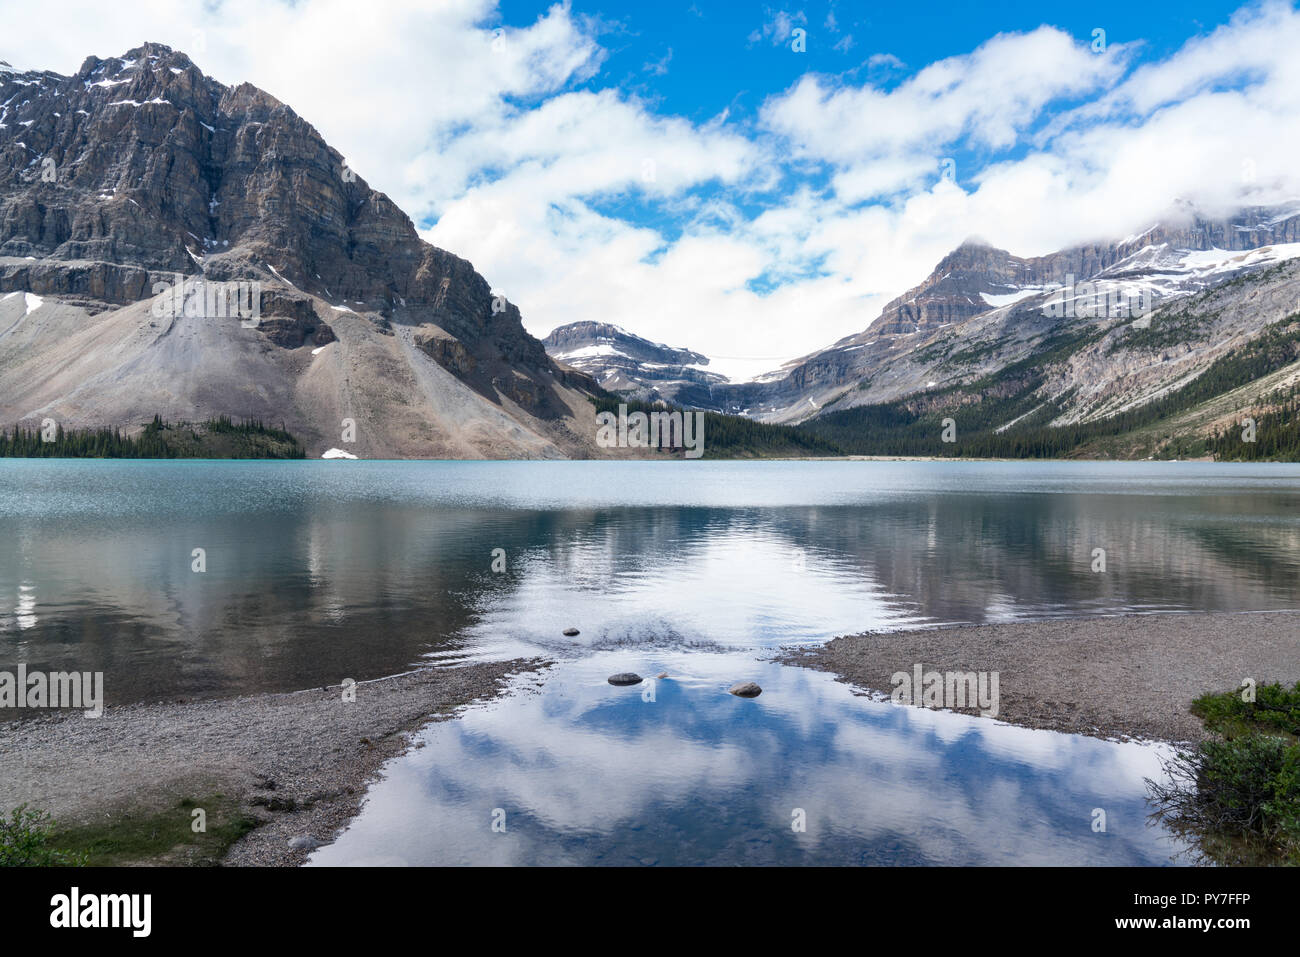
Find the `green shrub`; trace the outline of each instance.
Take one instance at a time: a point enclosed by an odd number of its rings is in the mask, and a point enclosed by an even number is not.
[[[1300,864],[1300,682],[1292,690],[1276,683],[1256,687],[1254,701],[1244,701],[1241,690],[1203,695],[1194,702],[1191,709],[1216,736],[1191,750],[1180,750],[1162,763],[1165,776],[1161,782],[1146,781],[1155,816],[1166,823],[1208,858],[1222,864]]]
[[[1177,833],[1191,840],[1206,856],[1222,864],[1250,864],[1275,863],[1300,864],[1300,746],[1269,734],[1244,734],[1231,739],[1210,739],[1194,750],[1178,752],[1164,763],[1166,782],[1147,781],[1155,809],[1154,816],[1166,822]]]
[[[18,867],[77,866],[84,864],[84,858],[80,855],[64,853],[49,846],[49,840],[55,824],[47,813],[27,810],[27,805],[23,804],[14,809],[8,819],[0,815],[0,866]]]

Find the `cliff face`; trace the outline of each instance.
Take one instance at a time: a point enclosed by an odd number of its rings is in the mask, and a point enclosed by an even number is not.
[[[467,261],[420,240],[409,217],[352,171],[311,125],[274,97],[246,83],[230,88],[206,76],[182,53],[149,43],[117,59],[88,58],[74,76],[0,69],[0,294],[20,292],[47,300],[37,312],[24,312],[19,331],[0,319],[0,387],[21,366],[24,379],[0,390],[0,421],[60,414],[70,424],[136,425],[110,416],[256,415],[288,423],[328,446],[339,426],[308,406],[371,408],[370,455],[579,455],[595,448],[584,419],[589,379],[557,368],[523,327],[516,306],[498,297]],[[262,291],[262,322],[253,329],[214,319],[224,335],[212,338],[182,315],[165,325],[120,318],[150,314],[137,307],[178,274],[208,283],[258,282]],[[50,349],[49,381],[60,363],[75,362],[100,383],[100,401],[82,387],[75,398],[60,384],[42,388],[39,369],[13,352],[21,339],[25,348]],[[113,339],[118,369],[69,354],[55,336],[113,325],[124,339]],[[195,384],[151,412],[121,397],[131,384],[163,396],[141,377],[180,378],[194,372]],[[167,338],[189,339],[188,369],[166,368]],[[253,382],[226,380],[231,357],[243,350],[259,355],[241,370]],[[343,359],[320,351],[337,340],[347,363],[331,372],[314,366]],[[310,344],[322,358],[265,353],[266,345],[290,354]]]

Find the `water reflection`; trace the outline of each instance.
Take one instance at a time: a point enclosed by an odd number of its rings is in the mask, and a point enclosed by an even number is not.
[[[1142,777],[1159,773],[1157,748],[1016,728],[984,719],[898,707],[856,696],[826,675],[768,663],[739,666],[735,655],[602,652],[561,666],[539,694],[523,694],[424,731],[425,747],[390,765],[386,779],[373,788],[361,816],[337,842],[315,853],[314,864],[663,864],[1168,864],[1183,846],[1161,829],[1148,827]],[[607,674],[631,668],[648,675],[662,668],[674,677],[654,683],[652,702],[644,687],[614,688],[605,682]],[[764,685],[764,695],[747,702],[724,693],[739,671]],[[1106,810],[1106,832],[1092,831],[1093,809]],[[493,831],[494,815],[506,830]]]
[[[109,704],[149,698],[282,690],[395,673],[423,660],[574,653],[633,645],[750,649],[911,624],[1157,610],[1254,610],[1298,607],[1300,467],[1257,466],[952,463],[630,463],[121,463],[0,461],[0,664],[105,671]],[[207,552],[207,573],[192,573],[190,552],[200,546]],[[1095,547],[1107,550],[1106,574],[1089,569]],[[492,551],[506,551],[506,572],[491,572]],[[575,642],[559,636],[568,625],[583,630]]]

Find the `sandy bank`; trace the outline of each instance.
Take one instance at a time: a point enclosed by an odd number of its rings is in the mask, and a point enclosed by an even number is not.
[[[1191,742],[1204,737],[1200,722],[1187,711],[1192,700],[1204,692],[1230,690],[1249,677],[1261,684],[1280,680],[1290,686],[1300,679],[1300,611],[1233,614],[1173,614],[1008,623],[838,637],[820,648],[789,650],[780,659],[786,663],[828,671],[847,682],[870,691],[889,693],[894,672],[910,672],[918,661],[928,670],[999,672],[1000,689],[999,719],[1024,726],[1100,736],[1138,737]]]
[[[67,711],[0,723],[0,809],[7,810],[25,802],[52,814],[61,825],[112,827],[115,817],[145,811],[170,813],[180,799],[220,793],[261,824],[231,847],[225,864],[300,864],[308,852],[289,848],[289,840],[306,835],[325,843],[358,811],[368,783],[385,761],[407,749],[414,731],[429,721],[450,717],[459,706],[500,695],[511,675],[544,667],[545,662],[514,661],[433,668],[355,686],[355,702],[346,702],[340,688],[212,700],[109,707],[98,720]],[[164,859],[183,864],[185,857]]]

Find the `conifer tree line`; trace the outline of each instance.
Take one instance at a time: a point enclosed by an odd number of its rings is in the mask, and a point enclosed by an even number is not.
[[[1207,451],[1220,461],[1300,461],[1300,386],[1294,386],[1288,392],[1273,397],[1274,408],[1256,416],[1255,442],[1244,441],[1241,427],[1234,426],[1216,433],[1206,444]]]
[[[837,445],[797,427],[767,424],[743,417],[705,411],[703,430],[703,450],[705,458],[729,458],[791,456],[834,456],[843,454]],[[608,396],[591,400],[597,413],[608,412],[617,415],[621,404],[629,414],[641,412],[647,415],[656,412],[686,411],[682,407],[663,402],[653,403]],[[659,450],[664,454],[674,454],[680,450],[666,448]]]
[[[43,458],[88,458],[161,459],[214,456],[211,447],[202,440],[209,435],[227,435],[248,440],[236,444],[243,458],[306,458],[299,441],[282,428],[272,428],[255,419],[236,421],[225,415],[209,419],[197,425],[187,423],[169,424],[156,414],[138,436],[124,436],[119,428],[66,430],[59,424],[48,441],[41,428],[24,428],[16,424],[8,433],[0,428],[0,457]]]
[[[1064,411],[1065,396],[1040,404],[1036,391],[1044,380],[1044,369],[1068,344],[1049,340],[1044,351],[1009,366],[993,377],[948,391],[982,394],[981,400],[917,413],[911,400],[861,406],[826,414],[799,427],[839,446],[847,454],[999,458],[1029,458],[1086,457],[1112,444],[1122,448],[1124,436],[1142,429],[1158,428],[1163,421],[1300,360],[1300,317],[1298,313],[1273,324],[1254,340],[1215,361],[1195,379],[1162,398],[1105,418],[1063,426],[1048,425]],[[1296,405],[1285,396],[1265,401],[1282,403],[1258,421],[1261,428],[1267,423],[1268,439],[1244,444],[1233,430],[1226,430],[1214,443],[1181,440],[1169,446],[1180,454],[1213,454],[1217,457],[1298,461]],[[1012,397],[994,397],[997,384],[1021,376],[1022,386]],[[955,427],[955,442],[943,442],[943,419],[951,418]],[[998,433],[997,428],[1018,418],[1017,424]],[[1235,445],[1253,445],[1253,449],[1237,449]]]

